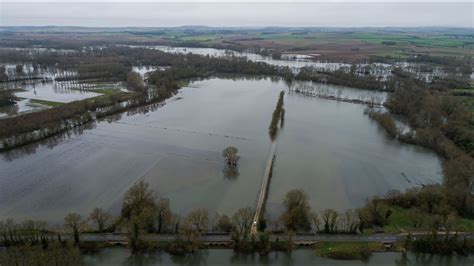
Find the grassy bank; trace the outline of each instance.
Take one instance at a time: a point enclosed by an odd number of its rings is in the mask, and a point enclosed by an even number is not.
[[[47,105],[45,106],[55,107],[63,105],[65,103],[52,101],[36,99],[31,99],[29,102],[32,104]]]
[[[435,219],[435,216],[422,211],[417,209],[405,209],[398,206],[386,206],[392,211],[388,224],[383,228],[385,233],[390,234],[394,234],[424,231],[429,231],[431,230],[429,222]],[[469,232],[474,232],[474,220],[460,217],[456,217],[453,223],[452,231]],[[425,223],[422,222],[419,226],[415,227],[415,224],[419,221],[425,221]]]
[[[385,248],[382,243],[374,242],[321,242],[315,246],[315,251],[318,256],[324,257],[332,259],[345,260],[365,260],[370,256],[372,252],[379,251],[385,251]]]

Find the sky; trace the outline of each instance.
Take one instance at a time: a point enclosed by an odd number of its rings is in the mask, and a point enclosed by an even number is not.
[[[403,27],[438,26],[473,27],[474,7],[474,2],[452,2],[428,1],[422,0],[415,3],[404,0],[398,1],[384,2],[369,0],[362,2],[356,0],[336,1],[315,1],[287,2],[283,1],[273,2],[266,1],[255,3],[249,1],[239,2],[222,1],[218,2],[203,2],[199,1],[185,2],[181,1],[167,2],[132,2],[106,0],[101,2],[87,1],[80,2],[67,0],[50,2],[34,1],[27,2],[20,0],[14,1],[0,0],[0,26],[43,26],[47,25],[68,26],[113,27],[135,26],[140,27],[164,27],[188,25],[261,27],[266,26],[344,27],[376,27],[399,26]]]

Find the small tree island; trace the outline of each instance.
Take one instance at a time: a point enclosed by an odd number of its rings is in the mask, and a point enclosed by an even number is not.
[[[237,167],[238,167],[238,162],[240,158],[238,154],[238,150],[236,147],[230,146],[224,149],[222,154],[225,160],[225,165],[224,172],[227,177],[235,177],[239,175]]]

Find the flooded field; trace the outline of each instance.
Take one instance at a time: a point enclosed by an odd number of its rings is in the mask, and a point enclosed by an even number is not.
[[[100,94],[83,90],[73,88],[69,88],[62,86],[58,83],[48,82],[43,83],[31,84],[21,86],[22,91],[14,94],[21,98],[30,99],[34,99],[65,103],[78,100],[99,96]]]
[[[37,148],[27,147],[0,154],[0,216],[18,219],[39,219],[60,222],[67,212],[75,211],[86,215],[93,207],[103,207],[117,213],[124,193],[132,184],[141,178],[149,182],[158,195],[170,198],[172,210],[183,213],[193,208],[204,207],[211,212],[232,213],[240,207],[255,206],[270,145],[268,126],[280,91],[290,89],[285,82],[268,78],[252,79],[234,79],[212,78],[192,83],[161,107],[143,112],[133,112],[95,124],[92,128],[78,134],[71,134],[59,143],[45,142]],[[364,106],[303,96],[295,93],[285,95],[285,124],[277,139],[276,162],[270,188],[267,213],[271,216],[278,214],[284,194],[292,188],[303,188],[310,196],[310,203],[314,209],[330,207],[340,209],[359,207],[369,196],[382,195],[391,189],[400,189],[441,181],[442,177],[439,159],[431,152],[414,146],[401,144],[386,137],[385,132],[364,114]],[[237,146],[241,157],[238,177],[227,178],[223,173],[224,163],[221,154],[223,149],[229,145]],[[318,84],[323,89],[340,91],[341,96],[357,97],[354,89]],[[365,95],[383,97],[379,92],[360,91]],[[291,86],[310,86],[300,83]]]
[[[384,130],[380,128],[377,123],[364,116],[364,105],[342,103],[290,94],[285,98],[285,122],[277,140],[277,154],[267,202],[269,218],[277,219],[274,215],[280,213],[282,200],[289,189],[303,189],[308,193],[311,206],[317,210],[331,208],[341,211],[348,208],[356,208],[364,204],[366,200],[373,196],[382,195],[390,189],[404,190],[410,187],[441,182],[441,170],[440,163],[436,156],[417,146],[402,144],[386,137]]]
[[[150,49],[156,49],[170,53],[179,53],[184,54],[189,53],[214,57],[242,57],[255,62],[264,62],[271,65],[289,67],[296,73],[300,69],[304,67],[311,67],[323,72],[333,72],[337,70],[341,70],[347,72],[351,71],[351,67],[355,67],[355,72],[362,76],[367,75],[371,75],[379,78],[384,79],[392,75],[392,69],[399,67],[411,74],[425,81],[430,81],[435,77],[445,77],[446,73],[443,68],[424,64],[414,63],[401,61],[393,64],[381,63],[359,63],[354,65],[347,63],[322,61],[318,60],[317,55],[284,54],[278,59],[250,52],[239,52],[225,49],[207,48],[180,47],[164,46],[143,46]],[[134,47],[144,47],[142,46],[131,46]]]
[[[16,115],[26,112],[36,111],[51,107],[51,105],[70,102],[100,96],[104,90],[124,90],[126,86],[119,82],[96,82],[80,81],[75,78],[78,73],[71,71],[65,71],[54,68],[40,68],[31,64],[23,64],[21,72],[16,71],[16,64],[3,64],[8,75],[10,82],[5,82],[0,84],[0,90],[9,90],[14,92],[14,94],[18,99],[14,105],[0,107],[0,118]],[[137,71],[145,73],[154,70],[154,68],[136,67]]]

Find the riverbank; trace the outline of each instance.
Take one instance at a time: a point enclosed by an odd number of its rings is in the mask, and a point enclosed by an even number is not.
[[[96,265],[122,263],[140,259],[147,261],[147,265],[151,263],[163,263],[163,258],[168,258],[175,262],[187,261],[193,264],[197,263],[214,264],[213,259],[207,258],[208,254],[220,253],[224,255],[218,265],[249,263],[260,265],[260,263],[272,261],[279,263],[278,256],[285,258],[285,265],[305,265],[314,261],[323,262],[327,264],[334,264],[349,263],[353,265],[369,265],[373,262],[378,266],[381,261],[386,265],[390,265],[389,256],[397,257],[397,262],[404,261],[413,263],[420,260],[432,265],[438,265],[434,258],[440,258],[439,262],[453,261],[457,265],[474,262],[474,258],[471,254],[459,255],[455,254],[447,255],[440,255],[417,253],[407,251],[402,241],[393,242],[385,241],[359,241],[355,242],[339,241],[345,238],[340,235],[330,235],[331,240],[316,242],[310,245],[295,245],[290,249],[280,249],[286,244],[282,239],[278,245],[278,237],[272,235],[271,248],[268,252],[240,252],[232,249],[232,245],[217,245],[211,243],[221,241],[230,236],[218,235],[203,235],[202,239],[206,239],[210,242],[201,242],[199,249],[187,254],[177,254],[167,251],[173,241],[170,236],[160,235],[148,236],[149,240],[154,239],[155,241],[149,244],[148,248],[135,253],[126,247],[128,243],[119,235],[109,234],[110,241],[103,241],[98,238],[92,238],[92,235],[105,237],[105,234],[89,234],[81,236],[82,240],[76,247],[69,242],[70,235],[55,236],[58,241],[50,241],[42,240],[37,243],[43,243],[43,249],[40,245],[26,246],[18,246],[0,247],[0,260],[7,265],[13,265],[21,261],[34,258],[42,248],[45,255],[42,259],[48,259],[82,261],[87,265]],[[62,254],[55,254],[51,253],[58,248],[62,250]],[[295,236],[295,243],[300,240],[304,236]],[[231,261],[225,261],[225,256],[229,257]],[[305,259],[300,263],[299,258]],[[20,256],[13,256],[12,252]],[[161,258],[155,261],[153,259]]]
[[[133,255],[126,249],[119,247],[104,249],[101,253],[84,255],[84,264],[93,266],[130,264],[165,265],[193,265],[197,264],[208,265],[347,265],[362,266],[381,265],[388,266],[409,265],[413,264],[420,265],[443,265],[447,266],[470,265],[474,262],[474,258],[472,255],[467,257],[461,256],[444,256],[424,254],[393,252],[374,253],[369,259],[364,261],[359,260],[339,261],[317,256],[313,249],[307,248],[296,249],[290,253],[284,252],[273,251],[266,255],[254,254],[241,254],[228,249],[214,249],[202,250],[195,254],[189,256],[181,257],[174,256],[167,253],[159,252],[154,252],[143,254]]]

